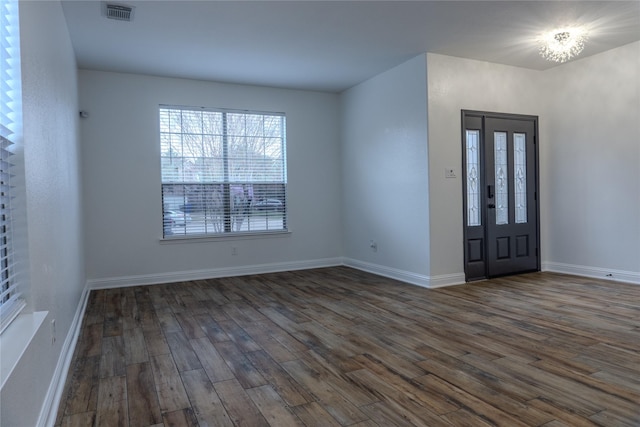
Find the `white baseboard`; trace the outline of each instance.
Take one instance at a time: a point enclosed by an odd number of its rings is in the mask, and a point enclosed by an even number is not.
[[[89,288],[85,286],[70,328],[63,344],[60,355],[39,416],[37,426],[53,427],[55,423],[66,380],[71,364],[76,345],[81,331],[81,327],[89,296]]]
[[[175,272],[141,275],[127,276],[98,279],[91,279],[86,282],[89,289],[103,289],[176,282],[248,275],[318,268],[338,266],[343,265],[343,258],[326,258],[317,260],[295,261],[282,263],[260,264],[255,265],[196,270]]]
[[[344,265],[350,267],[360,270],[397,280],[411,284],[427,288],[435,288],[459,284],[466,282],[464,273],[435,276],[429,276],[388,267],[349,258],[344,258]]]
[[[427,288],[429,288],[429,276],[419,274],[371,263],[366,262],[349,258],[344,258],[343,265],[367,272],[390,278],[411,284]]]
[[[435,276],[429,276],[348,258],[337,257],[313,260],[231,267],[141,275],[124,276],[99,279],[91,279],[87,281],[88,290],[97,289],[103,289],[176,282],[248,275],[338,266],[343,265],[415,285],[428,288],[434,288],[464,283],[465,279],[464,273]]]
[[[437,288],[456,285],[462,284],[466,284],[466,278],[464,273],[456,273],[452,274],[433,276],[430,277],[430,288]]]
[[[628,271],[603,268],[577,265],[561,263],[547,262],[542,262],[542,271],[547,271],[595,278],[636,284],[640,285],[640,273]]]

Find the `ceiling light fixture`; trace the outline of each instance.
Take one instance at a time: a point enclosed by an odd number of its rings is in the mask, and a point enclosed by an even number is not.
[[[547,60],[562,63],[566,62],[570,59],[580,54],[584,48],[584,44],[587,39],[587,31],[578,27],[568,27],[566,28],[559,28],[541,35],[539,39],[540,44],[539,51],[541,56]]]

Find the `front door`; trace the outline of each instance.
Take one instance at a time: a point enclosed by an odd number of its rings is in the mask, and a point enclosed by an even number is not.
[[[539,213],[537,196],[538,178],[537,117],[530,116],[462,111],[463,131],[463,171],[465,250],[465,272],[467,280],[472,280],[538,270],[540,269],[539,254]]]

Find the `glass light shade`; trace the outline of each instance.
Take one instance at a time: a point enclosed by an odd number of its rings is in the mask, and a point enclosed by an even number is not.
[[[541,56],[546,60],[563,63],[580,54],[584,48],[584,44],[587,39],[587,32],[583,29],[577,28],[560,28],[546,33],[540,36],[539,40],[540,44],[539,51]]]

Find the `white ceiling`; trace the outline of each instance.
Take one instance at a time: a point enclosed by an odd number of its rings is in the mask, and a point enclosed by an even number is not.
[[[130,22],[110,20],[103,17],[101,1],[63,1],[63,9],[80,68],[313,90],[339,92],[425,52],[431,52],[541,70],[558,65],[539,58],[535,38],[543,31],[569,24],[584,24],[591,34],[581,58],[640,40],[640,1],[259,1],[113,1],[135,7],[134,20]]]

